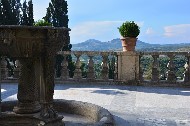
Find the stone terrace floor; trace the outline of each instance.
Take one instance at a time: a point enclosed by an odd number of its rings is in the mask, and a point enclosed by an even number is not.
[[[186,88],[178,88],[156,87],[127,86],[102,85],[98,84],[94,85],[80,84],[56,84],[54,99],[61,99],[74,100],[92,103],[103,107],[109,110],[114,116],[115,121],[117,126],[190,126],[190,89]],[[8,100],[15,100],[17,91],[17,84],[2,84],[1,92],[3,101]]]

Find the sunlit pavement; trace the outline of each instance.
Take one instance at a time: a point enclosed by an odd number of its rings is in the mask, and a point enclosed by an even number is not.
[[[117,126],[190,126],[190,89],[186,88],[174,88],[148,87],[126,86],[102,85],[96,84],[98,85],[76,84],[56,84],[54,98],[57,99],[75,100],[80,101],[92,103],[103,107],[107,109],[114,115],[115,121]],[[2,84],[1,95],[3,101],[11,100],[15,100],[17,96],[17,84]]]

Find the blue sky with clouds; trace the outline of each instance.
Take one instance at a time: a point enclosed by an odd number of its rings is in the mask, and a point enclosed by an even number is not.
[[[190,43],[190,21],[189,10],[190,0],[67,0],[68,4],[69,26],[71,29],[70,35],[71,37],[71,43],[77,43],[82,42],[88,39],[96,39],[102,41],[109,41],[116,38],[120,37],[117,27],[118,27],[125,21],[134,21],[139,24],[141,31],[140,35],[138,37],[139,40],[150,43],[162,43],[160,44],[169,43]],[[50,0],[33,0],[34,6],[34,16],[35,20],[41,19],[45,15],[46,9]]]

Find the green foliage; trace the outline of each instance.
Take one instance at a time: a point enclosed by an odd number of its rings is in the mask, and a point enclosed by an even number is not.
[[[34,26],[52,26],[52,24],[44,20],[39,20],[35,22]]]
[[[85,63],[81,63],[81,68],[80,66],[82,73],[82,78],[86,78],[87,76],[87,69],[88,69],[86,64]]]
[[[33,26],[34,22],[33,15],[33,7],[32,0],[29,0],[28,5],[26,1],[26,0],[23,2],[22,10],[23,14],[22,15],[21,21],[21,25]]]
[[[143,74],[144,78],[150,80],[152,75],[152,71],[153,59],[151,56],[143,56],[140,60],[141,64],[139,65],[141,65],[141,69],[143,72]],[[182,79],[184,78],[184,74],[185,70],[184,66],[187,61],[187,59],[183,56],[176,56],[173,61],[175,66],[174,71],[177,78],[178,79]],[[163,56],[159,58],[158,59],[159,64],[158,68],[159,74],[161,80],[166,80],[168,71],[169,70],[168,66],[170,58],[166,56]]]
[[[152,72],[152,68],[151,70],[152,66],[153,58],[150,56],[143,56],[142,58],[141,56],[140,62],[142,63],[140,63],[142,71],[143,71],[144,78],[147,79],[151,79]]]
[[[27,9],[27,5],[26,0],[25,0],[22,7],[23,16],[22,14],[21,24],[24,25],[28,25],[28,20]]]
[[[33,15],[33,7],[32,0],[29,0],[28,5],[26,1],[26,0],[21,5],[20,0],[1,0],[0,3],[0,25],[27,25],[32,26],[34,22]]]
[[[2,19],[1,21],[0,21],[2,25],[15,25],[14,19],[14,15],[11,9],[12,9],[11,5],[11,1],[9,0],[1,0],[0,3],[1,7],[1,11],[2,15],[1,13]]]
[[[62,0],[51,0],[50,4],[49,2],[49,7],[47,9],[46,15],[43,19],[48,22],[53,24],[54,27],[67,27],[68,29],[68,21],[69,21],[67,13],[68,13],[67,2],[68,1]]]
[[[184,71],[185,71],[184,65],[186,64],[187,60],[184,56],[176,56],[174,60],[175,67],[175,71],[177,79],[183,79],[184,75]]]
[[[133,21],[127,21],[125,22],[118,28],[120,33],[122,37],[132,37],[136,38],[140,33],[140,27]]]
[[[162,80],[166,80],[167,76],[168,67],[167,66],[169,62],[169,58],[167,57],[161,57],[157,60],[159,61],[159,65],[160,79]]]
[[[94,67],[95,75],[96,79],[100,79],[101,78],[101,74],[102,68],[101,63],[97,63],[93,65],[95,66]]]
[[[69,77],[72,78],[73,78],[74,74],[75,67],[75,63],[73,62],[71,62],[73,61],[69,59],[70,58],[72,57],[70,56],[68,56],[68,67],[69,73]]]
[[[34,22],[33,15],[33,5],[32,0],[29,0],[28,3],[27,14],[28,12],[28,24],[29,26],[33,26]]]
[[[109,60],[108,64],[109,68],[108,66],[109,74],[108,72],[109,79],[114,79],[114,74],[115,68],[115,64],[116,60],[115,62],[115,57],[112,57],[111,60]]]

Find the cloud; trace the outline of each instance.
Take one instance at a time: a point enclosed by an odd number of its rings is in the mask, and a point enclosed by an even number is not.
[[[146,30],[144,35],[140,35],[140,40],[150,43],[155,43],[164,44],[169,43],[167,44],[184,43],[190,43],[190,24],[179,24],[175,25],[167,26],[163,27],[164,32],[158,29],[157,28],[157,32],[151,28],[149,28]]]
[[[125,21],[87,21],[89,22],[84,22],[80,23],[77,25],[73,27],[71,27],[71,33],[70,31],[71,37],[71,43],[75,43],[82,42],[88,39],[97,39],[103,41],[108,41],[113,39],[116,38],[120,37],[119,33],[117,28]],[[143,22],[137,22],[138,25],[141,26],[143,25]]]
[[[178,25],[167,26],[165,27],[164,28],[165,34],[164,32],[165,37],[179,37],[188,38],[190,34],[190,24],[180,24]]]
[[[150,35],[154,34],[155,33],[153,29],[152,28],[148,28],[145,33],[145,34]]]

